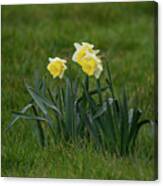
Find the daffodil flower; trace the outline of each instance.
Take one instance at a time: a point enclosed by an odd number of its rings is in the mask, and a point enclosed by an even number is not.
[[[87,52],[87,55],[86,53],[85,57],[82,58],[81,63],[82,69],[88,76],[92,76],[94,75],[97,80],[100,76],[103,70],[103,67],[101,61],[95,54]]]
[[[72,60],[76,62],[80,65],[82,65],[82,60],[83,62],[82,58],[86,56],[87,52],[94,54],[96,54],[100,51],[98,50],[94,50],[93,47],[94,49],[94,45],[84,42],[83,41],[81,46],[79,43],[74,43],[74,45],[76,49],[76,50],[73,55]]]
[[[59,77],[61,80],[64,74],[64,72],[67,68],[67,66],[65,64],[67,61],[58,57],[54,57],[56,58],[49,58],[49,63],[47,67],[48,70],[53,77],[54,78]]]

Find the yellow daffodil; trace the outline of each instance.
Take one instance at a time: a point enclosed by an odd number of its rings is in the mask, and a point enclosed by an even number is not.
[[[47,67],[48,70],[53,77],[54,78],[59,77],[61,80],[62,76],[63,78],[64,72],[67,68],[66,64],[65,66],[66,60],[56,57],[54,58],[49,58],[49,63]]]
[[[81,63],[82,69],[88,76],[94,76],[92,75],[96,76],[94,77],[98,79],[100,76],[103,70],[102,64],[100,59],[94,54],[87,52],[86,56],[81,59]]]
[[[83,41],[81,46],[79,43],[74,43],[74,45],[76,49],[75,53],[73,55],[72,60],[76,62],[81,65],[82,65],[82,60],[83,62],[82,58],[86,56],[87,52],[94,54],[96,54],[100,51],[98,50],[94,50],[93,47],[94,49],[94,45],[84,42]]]

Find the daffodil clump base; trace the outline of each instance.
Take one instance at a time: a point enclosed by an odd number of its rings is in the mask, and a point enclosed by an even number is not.
[[[10,129],[18,119],[32,120],[36,121],[35,130],[34,130],[41,146],[45,147],[50,144],[51,141],[55,143],[60,142],[66,143],[68,141],[74,143],[84,144],[84,142],[92,142],[96,150],[109,151],[110,153],[114,153],[121,156],[127,155],[134,152],[137,137],[141,128],[146,124],[151,124],[150,119],[141,120],[142,112],[140,108],[129,108],[125,89],[120,97],[115,96],[111,73],[109,66],[109,62],[103,62],[99,56],[99,50],[94,49],[94,45],[84,42],[80,43],[74,43],[75,51],[72,57],[72,61],[63,59],[59,57],[49,58],[49,62],[47,65],[47,69],[52,77],[51,81],[54,81],[55,88],[53,91],[45,79],[36,78],[35,85],[34,87],[30,86],[25,82],[26,89],[29,94],[31,99],[25,107],[21,111],[13,113],[13,119],[9,125]],[[76,63],[78,67],[76,79],[71,78],[70,65],[72,66]],[[100,78],[101,76],[105,76],[106,83],[101,85]],[[90,86],[90,77],[95,81],[95,87]],[[84,74],[85,77],[81,81],[80,72]],[[62,80],[62,85],[57,82]]]

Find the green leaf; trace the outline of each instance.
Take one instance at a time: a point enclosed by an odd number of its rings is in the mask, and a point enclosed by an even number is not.
[[[85,113],[87,114],[83,114],[84,120],[85,120],[85,124],[90,132],[90,133],[94,139],[96,144],[99,146],[100,146],[99,135],[98,129],[95,123],[95,121],[93,121],[93,119],[90,113]]]
[[[107,116],[106,114],[107,118],[108,124],[106,124],[106,130],[109,130],[110,136],[112,141],[112,145],[113,143],[115,146],[116,142],[116,137],[115,124],[113,118],[113,114],[111,109],[112,105],[108,103],[107,106]]]
[[[84,91],[84,95],[90,106],[93,110],[96,109],[96,104],[94,100],[89,94],[89,93],[86,88],[86,87],[82,82],[82,86]]]
[[[54,104],[55,103],[51,103],[48,99],[44,98],[37,93],[30,87],[26,84],[26,87],[29,93],[32,97],[33,99],[44,114],[47,115],[48,111],[47,113],[47,107],[46,109],[45,105],[50,108],[54,110],[55,112],[61,116],[61,112],[59,110]]]
[[[87,93],[91,96],[92,96],[98,93],[98,90],[96,89],[91,91],[90,91]],[[84,98],[84,96],[80,96],[82,97],[79,97],[76,101],[77,104],[83,100]],[[99,90],[102,92],[108,89],[108,85],[107,87],[104,87]]]
[[[65,116],[66,130],[68,134],[72,136],[73,134],[74,127],[73,124],[73,116],[74,112],[73,114],[74,109],[73,106],[74,106],[73,104],[73,100],[71,86],[70,81],[67,77],[66,82],[66,86],[65,101]]]
[[[14,116],[13,120],[8,124],[8,126],[6,130],[12,127],[15,123],[20,117],[21,116],[18,115]],[[31,103],[30,103],[24,107],[24,108],[19,112],[23,114],[24,113],[34,105]]]
[[[34,85],[36,93],[37,92],[39,92],[39,90],[42,86],[42,83],[40,79],[39,72],[37,69],[35,72]]]
[[[100,111],[99,109],[94,118],[94,122],[96,121],[98,123],[97,125],[99,129],[98,129],[100,133],[103,146],[104,146],[110,150],[110,152],[116,152],[117,148],[117,144],[116,131],[115,131],[116,129],[114,121],[114,117],[112,111],[113,103],[113,99],[109,99],[105,102],[104,102],[102,107]]]
[[[79,79],[79,75],[75,80],[73,86],[73,90],[74,98],[76,99],[78,93]]]
[[[51,88],[47,88],[48,93],[51,100],[54,105],[57,105],[54,99],[54,97],[50,89]]]
[[[35,120],[44,121],[48,122],[48,120],[43,117],[32,115],[26,114],[19,112],[14,112],[12,113],[16,116],[18,116],[23,119],[30,120]]]
[[[42,85],[41,89],[42,97],[45,97],[46,95],[46,84],[44,79],[42,79]]]
[[[41,124],[41,121],[40,120],[36,120],[36,125],[37,123],[36,127],[35,127],[37,132],[36,133],[38,137],[39,142],[42,147],[45,147],[46,145],[46,139],[43,128]],[[38,114],[37,110],[33,104],[32,109],[33,107],[33,111],[36,117],[37,116],[38,118]]]
[[[30,87],[25,83],[26,88],[28,92],[36,103],[42,112],[46,115],[47,115],[47,110],[43,103],[42,104],[42,100],[41,100],[39,95],[38,97],[38,94],[34,92],[31,88],[32,87]]]
[[[123,96],[122,101],[120,105],[121,121],[121,155],[126,155],[126,154],[128,150],[128,144],[129,130],[128,115],[128,102],[125,90],[124,88],[123,92]]]
[[[105,80],[106,80],[110,89],[112,94],[112,97],[115,98],[114,89],[113,90],[112,75],[111,75],[111,71],[110,71],[109,63],[108,62],[104,64],[106,64],[107,74],[108,74],[108,79]],[[108,79],[109,79],[109,80]]]
[[[133,147],[134,147],[136,139],[138,135],[140,129],[146,124],[150,124],[152,122],[149,120],[144,120],[138,123],[136,128],[135,131],[133,138],[133,142],[132,143]]]
[[[107,110],[107,104],[105,101],[103,104],[97,111],[93,117],[93,121],[94,120],[102,116]]]
[[[98,90],[96,88],[95,90],[89,91],[89,95],[91,95],[91,96],[98,93]],[[108,89],[108,85],[107,87],[100,88],[100,92],[103,92],[107,90]]]
[[[138,121],[142,114],[142,111],[139,109],[130,109],[129,114],[129,119],[130,129],[130,133],[128,139],[128,143],[130,144],[132,140],[133,142],[136,134],[137,129],[138,131]]]

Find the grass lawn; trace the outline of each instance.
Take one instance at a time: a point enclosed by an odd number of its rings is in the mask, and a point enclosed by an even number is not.
[[[108,153],[104,156],[102,153],[94,151],[90,144],[84,149],[71,144],[65,144],[51,145],[43,149],[39,147],[32,132],[33,123],[21,120],[17,122],[13,128],[7,132],[4,131],[11,119],[11,112],[19,110],[24,106],[29,98],[24,86],[23,79],[32,84],[35,70],[39,68],[40,74],[48,76],[50,85],[53,81],[46,69],[48,62],[48,57],[58,56],[62,57],[67,56],[70,60],[74,51],[73,43],[85,41],[92,43],[101,51],[103,61],[109,60],[110,62],[116,94],[120,95],[124,83],[132,105],[137,104],[144,112],[144,118],[148,118],[154,120],[155,116],[154,111],[154,10],[155,3],[151,2],[144,3],[117,3],[50,5],[26,5],[2,6],[2,176],[43,177],[70,178],[113,179],[127,179],[150,180],[155,179],[154,134],[152,127],[144,127],[141,131],[136,146],[136,153],[132,156],[121,158],[115,156]]]

